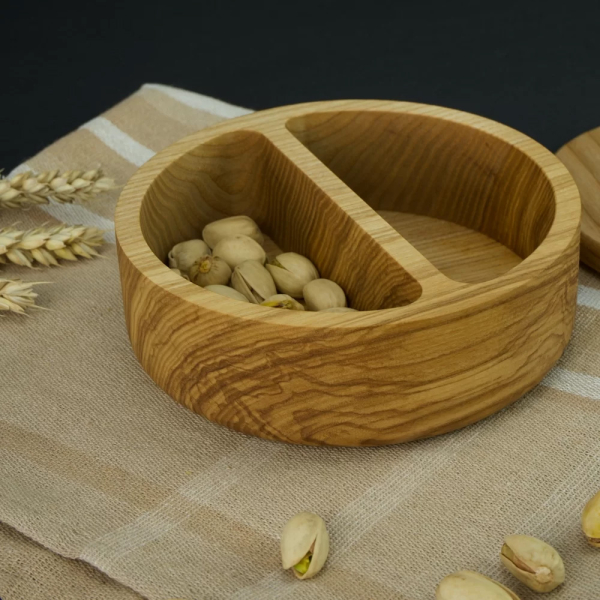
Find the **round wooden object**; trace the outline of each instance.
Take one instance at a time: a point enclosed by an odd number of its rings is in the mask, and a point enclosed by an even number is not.
[[[580,192],[582,208],[581,231],[581,261],[600,272],[600,127],[580,135],[566,144],[556,154],[566,166],[575,180]]]
[[[120,268],[127,325],[134,352],[150,376],[177,401],[219,424],[268,439],[305,444],[363,446],[396,443],[439,434],[470,424],[508,405],[538,383],[563,352],[572,332],[577,286],[580,209],[577,188],[563,164],[545,148],[517,131],[480,117],[440,107],[385,101],[332,101],[282,107],[231,120],[189,136],[159,153],[139,170],[122,192],[116,215]],[[267,251],[294,251],[310,257],[324,277],[337,281],[347,293],[350,305],[362,312],[340,313],[292,312],[239,302],[197,287],[172,272],[164,263],[169,249],[180,241],[199,237],[205,224],[235,214],[251,215],[270,238]]]

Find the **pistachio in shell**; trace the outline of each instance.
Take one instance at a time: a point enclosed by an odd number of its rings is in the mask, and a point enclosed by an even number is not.
[[[347,307],[346,298],[343,290],[338,284],[330,280],[321,278],[310,281],[303,289],[303,293],[307,308],[313,311],[319,311],[334,308],[338,308]]]
[[[231,284],[233,288],[242,294],[252,303],[259,304],[270,297],[276,295],[276,288],[273,279],[267,270],[261,262],[253,260],[249,260],[242,263],[234,269],[231,279]]]
[[[292,252],[287,252],[279,255],[270,263],[266,265],[274,280],[277,288],[280,293],[286,294],[296,298],[303,298],[303,287],[311,281],[319,278],[319,272],[311,261],[307,258],[299,254]]]
[[[224,285],[208,285],[203,289],[216,293],[220,295],[229,297],[236,300],[248,303],[249,301],[244,295],[232,288],[228,286]]]
[[[263,306],[285,309],[289,310],[304,311],[304,306],[296,300],[290,296],[286,294],[277,294],[268,298],[264,301],[260,303],[262,307]]]
[[[235,235],[237,236],[227,237],[220,240],[213,249],[213,255],[225,260],[232,270],[246,261],[257,261],[264,265],[266,258],[266,254],[263,248],[253,239],[244,235]]]
[[[225,285],[229,282],[232,272],[228,264],[221,258],[217,256],[204,255],[189,268],[189,277],[192,282],[202,287],[209,285]]]
[[[467,570],[463,570],[445,577],[438,585],[435,596],[436,600],[520,600],[516,594],[501,584],[476,572]]]
[[[586,505],[582,514],[582,529],[590,545],[596,548],[600,548],[600,490]]]
[[[300,579],[308,579],[316,575],[323,567],[329,551],[329,537],[325,523],[321,517],[313,513],[307,512],[301,512],[290,519],[284,527],[281,537],[281,549],[282,565],[284,569],[291,569],[296,577]]]
[[[197,239],[194,239],[182,242],[175,245],[168,254],[168,259],[169,267],[173,268],[177,268],[183,273],[187,274],[192,264],[203,256],[211,254],[211,250],[203,240]]]
[[[506,537],[501,552],[501,561],[508,571],[520,581],[536,592],[550,592],[563,583],[565,579],[565,568],[562,559],[557,551],[547,543],[537,538],[526,535],[511,535]]]
[[[244,235],[249,237],[261,245],[264,243],[264,237],[255,221],[247,216],[239,215],[221,219],[208,224],[204,228],[202,232],[203,240],[207,243],[210,248],[214,248],[222,239],[239,235]]]

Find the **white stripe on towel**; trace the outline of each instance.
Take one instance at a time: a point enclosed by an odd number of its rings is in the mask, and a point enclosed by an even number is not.
[[[546,376],[542,381],[541,384],[548,387],[583,397],[593,400],[600,400],[600,378],[593,376],[564,369],[559,367],[554,367]]]
[[[592,288],[587,286],[579,285],[578,290],[577,301],[579,305],[589,307],[600,311],[600,290]]]
[[[85,129],[91,132],[105,144],[118,154],[129,162],[139,167],[153,157],[155,152],[140,143],[122,131],[110,121],[104,117],[97,117],[81,126],[80,129]]]
[[[143,89],[151,89],[156,90],[189,107],[209,113],[213,115],[228,118],[238,117],[252,113],[253,111],[249,109],[229,104],[220,100],[207,96],[193,92],[164,85],[151,83],[143,85]]]

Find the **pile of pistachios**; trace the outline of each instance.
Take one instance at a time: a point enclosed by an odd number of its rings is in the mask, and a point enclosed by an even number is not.
[[[500,560],[509,572],[528,587],[536,592],[545,593],[553,590],[565,582],[565,568],[562,558],[554,548],[540,539],[526,535],[511,535],[506,537],[500,552]],[[298,579],[309,579],[318,573],[324,566],[329,550],[329,537],[324,520],[316,514],[302,511],[286,523],[281,536],[281,555],[283,569],[291,569]],[[464,570],[446,576],[439,584],[436,591],[436,600],[520,600],[516,594],[498,582],[474,571]],[[600,491],[585,505],[581,521],[583,533],[592,547],[600,548]]]
[[[188,240],[175,245],[168,254],[168,264],[176,273],[209,291],[241,301],[269,307],[300,311],[347,312],[356,310],[348,307],[345,292],[336,282],[321,277],[317,269],[308,258],[293,252],[285,252],[269,260],[263,247],[264,237],[257,224],[248,216],[234,216],[212,222],[204,227],[201,239]]]

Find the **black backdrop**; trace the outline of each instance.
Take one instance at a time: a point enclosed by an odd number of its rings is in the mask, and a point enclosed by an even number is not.
[[[0,114],[2,138],[0,164],[8,170],[59,137],[114,104],[146,82],[171,84],[256,109],[309,100],[345,98],[399,99],[444,105],[484,115],[518,128],[554,150],[579,133],[600,125],[600,2],[516,2],[428,2],[280,1],[110,2],[87,0],[67,6],[60,3],[10,0],[0,13],[2,60]]]

